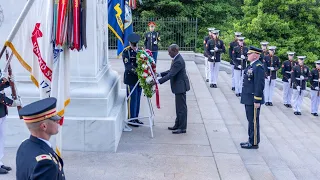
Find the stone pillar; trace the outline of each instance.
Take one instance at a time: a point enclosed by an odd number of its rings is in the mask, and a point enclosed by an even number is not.
[[[117,148],[122,132],[123,125],[123,121],[126,117],[126,111],[125,90],[120,89],[120,81],[118,73],[112,70],[108,62],[108,25],[107,0],[96,0],[92,1],[87,1],[87,36],[88,48],[80,52],[71,52],[71,81],[70,90],[71,102],[66,110],[65,119],[65,123],[63,127],[63,150],[96,151],[115,152]],[[31,82],[27,71],[16,61],[13,62],[13,70],[16,77],[18,91],[22,98],[23,104],[27,104],[39,99],[39,91]],[[29,133],[24,124],[18,117],[16,108],[10,108],[7,123],[7,134],[6,147],[17,147],[23,139],[28,138]],[[11,9],[11,14],[17,17],[21,11],[22,7],[13,8],[15,3],[6,0],[3,4]],[[14,22],[4,22],[3,27],[0,27],[0,31],[10,28]],[[8,35],[0,33],[0,40],[4,39]],[[18,0],[12,0],[19,4]],[[54,144],[54,135],[52,140]],[[10,18],[12,20],[17,18]]]

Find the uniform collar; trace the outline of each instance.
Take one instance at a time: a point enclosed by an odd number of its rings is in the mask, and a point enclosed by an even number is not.
[[[251,62],[250,63],[251,67],[256,61],[258,61],[258,59]]]
[[[50,142],[44,139],[40,138],[37,139],[39,139],[46,143],[51,149],[52,147],[52,146]]]

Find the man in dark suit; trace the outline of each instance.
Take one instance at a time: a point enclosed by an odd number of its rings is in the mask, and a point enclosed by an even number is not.
[[[58,133],[59,122],[61,119],[61,117],[57,115],[56,108],[56,98],[47,98],[35,102],[28,105],[19,110],[19,115],[22,116],[31,134],[29,139],[27,139],[22,143],[18,149],[16,159],[16,165],[17,169],[16,174],[16,179],[21,180],[28,180],[32,179],[43,180],[65,180],[65,177],[63,169],[63,161],[54,151],[49,141],[51,136]]]
[[[264,102],[264,98],[263,93],[265,84],[264,81],[264,70],[263,63],[259,59],[260,55],[263,51],[260,49],[251,46],[247,54],[248,56],[248,60],[251,64],[245,69],[244,76],[243,85],[241,97],[241,103],[245,105],[246,114],[249,125],[248,131],[249,141],[240,143],[241,148],[250,149],[258,149],[259,147],[258,145],[260,141],[259,121],[260,109],[261,106]]]
[[[188,77],[186,71],[185,62],[182,56],[180,55],[179,50],[179,46],[175,44],[173,44],[169,46],[168,51],[171,58],[173,58],[170,70],[161,73],[160,75],[162,78],[158,80],[158,82],[156,83],[162,84],[169,80],[170,80],[171,89],[174,94],[175,94],[176,116],[175,125],[172,127],[168,127],[169,130],[173,130],[172,132],[173,134],[177,134],[186,133],[187,123],[187,111],[186,96],[186,92],[190,90],[190,86]]]

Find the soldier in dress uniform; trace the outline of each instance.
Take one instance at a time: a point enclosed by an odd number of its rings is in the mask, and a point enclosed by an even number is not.
[[[9,78],[7,78],[7,75],[4,73],[2,74],[0,69],[0,76],[2,76],[0,80],[0,102],[1,100],[0,107],[0,174],[7,174],[9,170],[10,172],[12,169],[13,168],[4,165],[3,161],[2,163],[2,159],[4,156],[4,149],[5,137],[5,133],[4,135],[5,129],[6,117],[8,114],[8,110],[7,106],[12,107],[20,106],[21,104],[22,103],[18,100],[13,100],[7,97],[4,92],[4,89],[10,87],[10,81],[14,81],[12,76]]]
[[[274,92],[275,82],[277,75],[277,70],[279,70],[280,66],[280,61],[278,57],[274,55],[275,53],[276,46],[270,46],[269,49],[269,55],[264,57],[263,62],[264,62],[265,78],[265,90],[264,94],[265,98],[266,106],[273,106],[272,99],[273,101],[273,96]]]
[[[283,65],[282,63],[281,73],[283,76],[282,80],[283,82],[283,98],[284,106],[286,106],[288,108],[292,108],[291,103],[293,88],[292,90],[291,72],[296,63],[293,58],[295,53],[296,52],[287,52],[288,56],[288,60],[284,61]]]
[[[235,86],[235,92],[237,97],[240,97],[241,95],[242,90],[243,78],[244,69],[246,68],[247,64],[247,55],[248,49],[245,45],[244,47],[244,41],[245,37],[238,37],[238,46],[235,47],[233,51],[234,72]]]
[[[306,88],[306,83],[309,78],[310,72],[308,67],[304,65],[304,61],[306,57],[307,56],[297,56],[298,58],[298,65],[296,65],[293,69],[291,74],[291,78],[293,86],[293,106],[294,114],[297,115],[301,115],[301,107],[303,100],[304,95]]]
[[[159,32],[157,32],[155,31],[156,23],[154,22],[149,22],[148,24],[150,32],[146,33],[145,35],[145,39],[144,44],[145,48],[150,50],[152,53],[153,59],[154,57],[155,62],[157,62],[158,50],[158,41],[160,41],[160,39]]]
[[[18,149],[16,159],[16,165],[17,169],[16,174],[16,180],[29,180],[33,179],[42,180],[65,180],[65,176],[63,168],[64,164],[62,159],[58,156],[52,148],[51,144],[49,141],[51,136],[58,133],[59,123],[61,117],[57,115],[56,108],[56,104],[57,100],[54,98],[47,98],[32,103],[24,107],[19,111],[19,115],[22,116],[31,134],[29,138],[22,142]]]
[[[263,51],[263,52],[260,56],[260,60],[263,62],[264,57],[269,55],[268,50],[268,46],[269,42],[265,41],[261,42],[260,41],[261,47],[261,48]]]
[[[128,39],[130,44],[129,48],[125,49],[122,55],[123,61],[125,67],[124,78],[124,82],[127,86],[127,95],[128,97],[131,92],[131,96],[128,99],[128,119],[136,118],[139,116],[140,106],[140,102],[142,90],[141,86],[138,84],[135,88],[135,86],[138,82],[138,77],[136,72],[137,64],[136,60],[137,61],[136,57],[138,49],[137,45],[141,37],[137,34],[133,33],[129,35]],[[132,119],[134,120],[129,120],[131,126],[138,127],[138,124],[142,124],[144,123],[137,119]]]
[[[206,47],[206,43],[207,45],[208,39],[209,41],[212,35],[212,31],[216,30],[214,29],[216,28],[208,28],[208,37],[207,35],[204,39],[204,48],[205,64],[205,70],[206,82],[209,82],[210,69],[209,68],[208,57]]]
[[[210,39],[207,43],[207,50],[208,58],[210,69],[210,75],[209,79],[210,87],[213,88],[217,88],[217,82],[220,65],[221,57],[221,53],[225,53],[226,50],[225,49],[224,42],[218,38],[219,34],[219,30],[214,30],[212,33],[212,39]]]
[[[263,51],[261,49],[250,46],[248,53],[248,60],[251,64],[245,69],[244,76],[244,80],[242,92],[241,97],[241,103],[245,105],[245,109],[247,118],[249,124],[248,133],[249,138],[247,142],[240,143],[240,147],[247,149],[255,149],[259,148],[260,137],[259,124],[259,118],[261,105],[264,104],[264,98],[263,93],[265,84],[264,83],[264,70],[263,63],[259,59],[260,55]]]
[[[229,46],[229,52],[230,62],[232,73],[232,91],[235,91],[235,85],[234,70],[233,54],[233,51],[234,47],[238,46],[238,37],[239,37],[243,34],[240,32],[235,32],[235,40],[230,43]]]
[[[319,60],[315,62],[316,66],[316,68],[311,71],[310,75],[311,93],[311,114],[315,116],[318,116],[318,111],[320,100],[320,65],[320,60]]]

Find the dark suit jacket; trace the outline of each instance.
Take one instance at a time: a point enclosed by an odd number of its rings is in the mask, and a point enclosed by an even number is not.
[[[16,161],[16,165],[17,169],[16,174],[16,180],[29,180],[33,179],[42,180],[65,180],[65,177],[63,169],[63,160],[43,141],[31,135],[29,139],[25,140],[20,146],[17,152]]]
[[[184,93],[190,90],[190,86],[188,77],[186,73],[185,61],[184,61],[183,57],[179,54],[172,62],[170,70],[169,70],[160,74],[164,78],[159,79],[159,83],[162,84],[170,79],[171,89],[174,94],[176,94]]]

